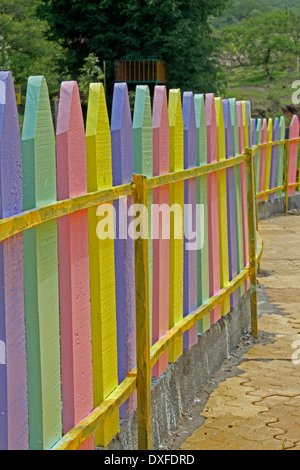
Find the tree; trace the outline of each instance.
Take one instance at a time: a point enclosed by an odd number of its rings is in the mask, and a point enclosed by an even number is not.
[[[0,0],[0,69],[4,70],[9,68],[13,75],[16,81],[26,87],[27,81],[29,75],[46,75],[50,89],[58,85],[57,79],[56,62],[61,53],[61,48],[53,42],[49,42],[44,36],[48,27],[47,23],[36,17],[36,11],[42,0]]]
[[[217,57],[219,43],[213,35],[209,22],[209,17],[220,13],[230,0],[128,0],[124,2],[113,0],[42,0],[42,5],[39,9],[40,17],[47,20],[50,26],[50,38],[59,41],[67,50],[65,65],[75,79],[78,75],[84,59],[91,52],[96,54],[100,61],[105,60],[107,65],[107,85],[112,89],[114,74],[114,60],[123,59],[149,59],[153,58],[165,61],[168,66],[170,87],[180,87],[202,92],[217,91],[222,83],[221,71]]]
[[[246,66],[263,67],[265,74],[268,79],[272,79],[272,65],[276,64],[282,56],[291,52],[295,51],[299,43],[299,19],[295,23],[295,15],[286,9],[285,11],[277,11],[266,14],[258,13],[252,16],[241,24],[233,27],[224,29],[221,34],[224,46],[223,52],[224,52],[223,60],[230,66]]]

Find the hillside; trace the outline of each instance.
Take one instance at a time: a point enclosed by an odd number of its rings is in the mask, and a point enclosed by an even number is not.
[[[299,0],[265,0],[261,1],[257,0],[233,0],[231,5],[224,13],[221,17],[212,19],[212,24],[216,29],[220,29],[232,26],[241,23],[245,19],[257,12],[261,12],[266,13],[271,12],[277,10],[284,10],[286,7],[297,13],[300,13],[300,4]]]

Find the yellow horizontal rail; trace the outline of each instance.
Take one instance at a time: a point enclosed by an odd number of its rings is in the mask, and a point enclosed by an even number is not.
[[[50,204],[28,211],[20,213],[12,217],[0,220],[0,242],[19,233],[32,228],[49,221],[57,219],[66,215],[98,205],[112,201],[124,196],[128,196],[132,194],[133,189],[131,183],[123,185],[117,186],[111,189],[99,191],[61,201],[54,202]]]

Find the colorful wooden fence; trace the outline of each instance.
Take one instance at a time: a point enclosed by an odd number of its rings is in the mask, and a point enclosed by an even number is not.
[[[0,449],[92,449],[96,446],[106,446],[119,432],[121,419],[138,410],[139,449],[151,449],[151,374],[157,378],[188,349],[197,343],[198,337],[236,306],[240,297],[250,288],[252,331],[257,336],[256,264],[263,250],[256,233],[255,186],[258,202],[284,196],[287,211],[289,194],[294,194],[297,188],[299,121],[295,116],[286,141],[284,120],[251,120],[250,102],[239,102],[185,92],[181,100],[180,90],[170,90],[168,98],[165,86],[156,86],[152,107],[148,86],[137,86],[133,120],[130,111],[127,86],[123,82],[115,85],[111,118],[107,111],[104,90],[102,84],[91,84],[86,122],[84,126],[77,82],[62,82],[56,131],[53,126],[45,77],[29,77],[24,122],[21,139],[11,74],[1,71],[0,76],[0,314]]]

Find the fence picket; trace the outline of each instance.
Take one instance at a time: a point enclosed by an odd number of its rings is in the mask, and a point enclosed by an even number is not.
[[[61,404],[61,383],[59,315],[57,221],[55,220],[24,232],[24,274],[26,336],[28,375],[29,426],[30,448],[35,450],[51,448],[62,435]],[[40,76],[29,77],[28,83],[22,137],[23,199],[23,211],[29,210],[56,201],[56,169],[55,138],[47,85],[44,77]]]
[[[208,174],[208,222],[209,244],[210,284],[210,296],[217,294],[220,290],[220,249],[219,226],[218,179],[218,175],[217,171],[212,173]],[[217,130],[215,106],[215,99],[214,94],[207,94],[205,103],[207,131],[207,153],[208,163],[216,163],[218,158],[217,137]],[[211,323],[216,323],[221,317],[221,306],[217,306],[211,313]]]
[[[133,203],[133,196],[128,196],[114,201],[114,207],[117,215],[116,222],[115,256],[116,274],[116,299],[117,321],[118,367],[118,378],[119,384],[124,380],[129,371],[133,369],[136,363],[135,307],[135,278],[134,255],[134,240],[128,236],[128,226],[132,219],[128,214]],[[129,183],[133,178],[133,134],[127,84],[118,82],[114,87],[111,122],[112,163],[113,181],[113,186]],[[136,392],[134,392],[120,408],[120,417],[124,418],[131,414],[136,407]]]
[[[259,193],[265,192],[264,191],[265,180],[266,168],[266,156],[267,150],[265,146],[261,151],[260,166],[260,174]],[[267,119],[264,118],[262,122],[262,144],[264,144],[268,142],[268,123]],[[261,202],[264,200],[261,196],[259,199],[258,197],[258,201]]]
[[[270,189],[272,189],[276,187],[277,168],[278,156],[278,145],[274,146],[272,146],[271,161],[270,180]],[[275,118],[273,126],[273,134],[272,138],[273,142],[279,141],[279,119]],[[273,193],[269,195],[269,200],[274,200],[275,198],[275,193]]]
[[[229,258],[229,280],[231,281],[237,274],[238,267],[237,266],[237,224],[236,215],[235,192],[235,180],[234,167],[227,169],[227,190],[228,212],[228,236]],[[228,159],[232,158],[234,150],[233,147],[233,130],[230,111],[230,105],[228,100],[222,100],[225,130],[226,158]],[[238,291],[235,291],[231,296],[231,307],[236,307],[238,300]]]
[[[241,183],[241,174],[239,166],[235,166],[234,171],[235,193],[236,217],[236,228],[237,250],[237,266],[238,274],[243,270],[244,266],[244,255],[243,232],[242,202]],[[229,100],[231,120],[233,137],[233,156],[236,156],[240,154],[239,131],[236,101],[234,97]],[[245,290],[245,286],[243,283],[239,288],[238,292],[240,297],[244,294]]]
[[[183,280],[184,258],[184,242],[183,238],[184,226],[183,216],[184,212],[184,182],[180,181],[170,185],[169,190],[169,204],[171,208],[175,204],[181,209],[180,213],[175,210],[174,215],[171,219],[170,230],[170,262],[169,315],[169,328],[171,328],[183,318]],[[184,145],[183,122],[180,90],[173,90],[169,91],[169,104],[168,108],[170,131],[170,165],[169,170],[172,172],[183,170],[184,166]],[[183,340],[181,336],[171,346],[169,350],[169,361],[174,362],[182,355],[183,349]]]
[[[204,304],[210,297],[209,288],[209,252],[208,229],[208,221],[207,174],[197,178],[197,203],[203,205],[204,215],[204,227],[198,224],[197,228],[199,240],[203,236],[203,245],[202,249],[198,250],[197,273],[198,297],[198,306]],[[197,165],[199,166],[207,164],[207,137],[206,120],[204,99],[204,95],[198,94],[194,96],[197,134]],[[210,313],[203,318],[203,319],[198,322],[198,329],[199,333],[203,333],[210,328]]]
[[[169,262],[170,264],[169,250],[170,246],[169,239],[163,237],[163,222],[153,220],[153,230],[157,235],[153,241],[153,318],[152,341],[153,344],[168,331],[169,327]],[[156,176],[169,173],[169,122],[166,86],[156,86],[154,91],[153,110],[153,175]],[[169,186],[153,189],[153,204],[164,205],[169,205]],[[159,378],[168,367],[168,352],[166,351],[152,369],[153,376]]]
[[[118,386],[117,341],[116,318],[115,277],[114,246],[114,240],[108,233],[106,238],[100,239],[97,235],[97,220],[98,210],[102,210],[100,205],[98,209],[94,207],[88,210],[89,228],[90,287],[91,298],[92,346],[93,363],[94,407],[99,406],[104,399]],[[87,162],[88,192],[112,188],[111,137],[103,85],[99,83],[90,84],[86,128]],[[95,434],[95,444],[105,446],[119,432],[119,412],[117,410]],[[111,215],[113,211],[113,203],[106,205],[106,212]]]
[[[289,143],[289,184],[293,184],[297,182],[297,174],[298,158],[298,154],[299,142]],[[291,122],[289,130],[289,139],[299,138],[299,119],[297,115],[294,115]],[[297,188],[289,188],[289,195],[294,195]]]
[[[227,188],[227,172],[226,169],[218,172],[219,205],[220,254],[221,266],[220,264],[221,288],[225,287],[229,282],[229,256],[228,233],[228,207]],[[216,119],[217,125],[218,158],[218,161],[222,161],[226,160],[226,149],[225,128],[223,110],[221,98],[215,98]],[[230,310],[230,297],[227,297],[221,307],[223,317],[228,314]]]
[[[277,174],[276,177],[276,187],[280,187],[284,185],[284,178],[285,156],[285,146],[283,145],[279,145],[278,154]],[[286,131],[285,120],[283,116],[281,116],[279,123],[279,141],[284,141],[286,136]],[[276,197],[282,197],[283,193],[282,189],[281,191],[276,192]]]
[[[258,150],[255,156],[255,166],[256,186],[256,191],[258,194],[260,187],[260,180],[261,160],[261,150]],[[256,124],[256,144],[259,145],[262,143],[262,119],[258,117]]]
[[[60,302],[61,352],[63,417],[63,429],[65,434],[93,410],[93,390],[92,367],[90,295],[89,262],[88,227],[88,211],[84,210],[58,219],[59,274]],[[58,201],[82,195],[87,193],[87,177],[85,132],[78,87],[77,83],[71,81],[61,83],[59,107],[57,119],[56,138],[57,173],[57,191]],[[94,440],[92,436],[79,449],[84,450],[94,450]]]
[[[197,309],[197,248],[190,249],[189,244],[197,244],[197,178],[192,178],[184,183],[185,202],[184,217],[184,285],[183,308],[183,315],[185,316]],[[184,92],[183,97],[182,107],[184,130],[184,169],[196,167],[197,163],[197,133],[194,102],[194,96],[192,92]],[[198,328],[195,324],[189,331],[184,334],[183,341],[183,345],[184,349],[189,349],[197,343],[198,339]]]
[[[244,258],[244,267],[248,265],[249,259],[249,253],[248,230],[247,200],[246,173],[246,166],[244,161],[240,166],[241,180],[242,209],[243,227]],[[240,148],[240,152],[241,154],[245,152],[245,142],[248,147],[249,143],[248,125],[247,118],[247,110],[244,102],[238,101],[236,102],[237,110],[238,124],[239,128]],[[249,288],[249,280],[247,279],[245,283],[246,292]]]
[[[149,87],[145,85],[139,85],[136,87],[135,102],[133,120],[133,137],[134,159],[134,174],[141,174],[149,178],[153,176],[153,135],[152,120],[151,103]],[[152,331],[152,306],[153,284],[153,245],[151,237],[152,228],[151,225],[151,212],[153,201],[153,190],[148,191],[148,234],[149,238],[148,243],[148,257],[149,279],[149,303],[150,325],[150,331]]]
[[[23,256],[23,235],[19,234],[0,243],[0,337],[0,382],[1,386],[0,399],[0,450],[28,450],[28,416],[26,350],[25,337]],[[13,80],[10,72],[0,72],[0,219],[12,216],[22,211],[22,185],[21,146],[19,125]]]
[[[271,166],[272,152],[272,148],[270,145],[266,150],[265,174],[264,191],[268,191],[270,189],[271,173]],[[273,120],[271,117],[269,120],[268,118],[267,133],[267,142],[270,143],[273,141]],[[265,195],[263,198],[264,201],[267,201],[269,199],[269,195]]]

